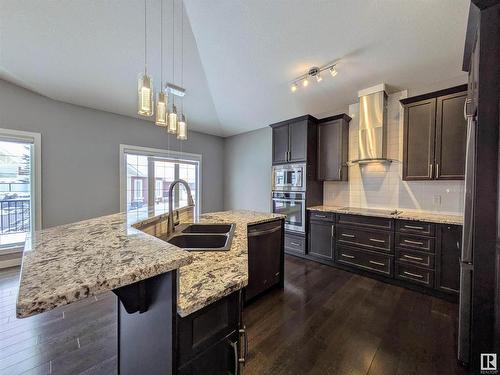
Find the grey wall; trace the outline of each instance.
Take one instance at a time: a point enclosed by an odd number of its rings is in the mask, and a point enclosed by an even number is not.
[[[225,153],[225,162],[224,209],[247,209],[268,212],[270,211],[271,188],[272,140],[271,128],[267,127],[258,130],[226,138],[224,141]]]
[[[165,149],[180,150],[195,153],[202,154],[202,213],[223,209],[223,182],[224,139],[217,137],[189,131],[189,140],[182,143],[170,136],[170,146],[166,132],[149,122],[91,109],[58,102],[11,84],[0,79],[0,127],[42,133],[42,224],[44,228],[107,214],[118,212],[120,207],[119,196],[119,144],[125,144]]]

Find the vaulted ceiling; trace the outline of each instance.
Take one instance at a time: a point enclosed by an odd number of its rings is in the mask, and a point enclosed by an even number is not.
[[[273,122],[304,114],[333,113],[356,101],[357,90],[382,82],[396,89],[426,86],[465,75],[460,71],[469,0],[310,0],[185,0],[183,85],[188,89],[184,104],[192,130],[226,136],[263,127]],[[136,117],[136,80],[144,65],[144,2],[140,0],[39,0],[0,0],[0,77],[57,100],[125,115]],[[164,43],[165,48],[164,79],[181,84],[181,45],[180,35],[182,15],[181,0],[177,0],[173,14],[171,0],[164,0],[166,25]],[[148,0],[148,68],[159,88],[160,74],[160,0]],[[307,89],[301,89],[292,94],[289,89],[289,82],[315,65],[319,66],[340,58],[337,77],[325,77],[321,83],[312,82]],[[172,44],[172,14],[176,30],[175,53]],[[172,57],[175,61],[175,79],[172,79]]]

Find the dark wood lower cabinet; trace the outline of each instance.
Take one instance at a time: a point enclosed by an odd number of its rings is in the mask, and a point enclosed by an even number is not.
[[[308,249],[303,257],[348,269],[356,270],[365,275],[377,275],[403,286],[444,297],[456,298],[460,287],[459,274],[460,269],[459,262],[461,247],[462,226],[358,215],[311,212],[309,216]]]
[[[241,350],[241,337],[246,335],[245,328],[242,322],[242,294],[240,290],[228,296],[221,299],[208,306],[185,317],[177,315],[176,362],[177,373],[182,375],[191,374],[214,374],[240,374],[239,367],[243,361],[247,351]]]
[[[314,257],[318,257],[324,260],[333,261],[334,257],[333,249],[334,243],[333,244],[334,232],[334,223],[327,221],[317,221],[311,220],[309,224],[309,243],[308,254]]]
[[[440,225],[438,228],[437,238],[436,255],[437,264],[436,271],[436,289],[447,293],[458,294],[460,287],[460,260],[462,233],[462,227],[457,225]]]

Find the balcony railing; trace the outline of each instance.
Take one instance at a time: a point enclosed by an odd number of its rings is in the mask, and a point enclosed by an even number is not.
[[[0,234],[21,233],[30,231],[30,199],[18,199],[16,200],[4,200],[0,201]]]

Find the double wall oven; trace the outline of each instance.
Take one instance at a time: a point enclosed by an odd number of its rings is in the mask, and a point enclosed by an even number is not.
[[[304,234],[306,229],[306,193],[305,189],[306,163],[299,164],[290,164],[273,166],[272,171],[272,203],[273,213],[286,214],[285,225],[285,230]]]

